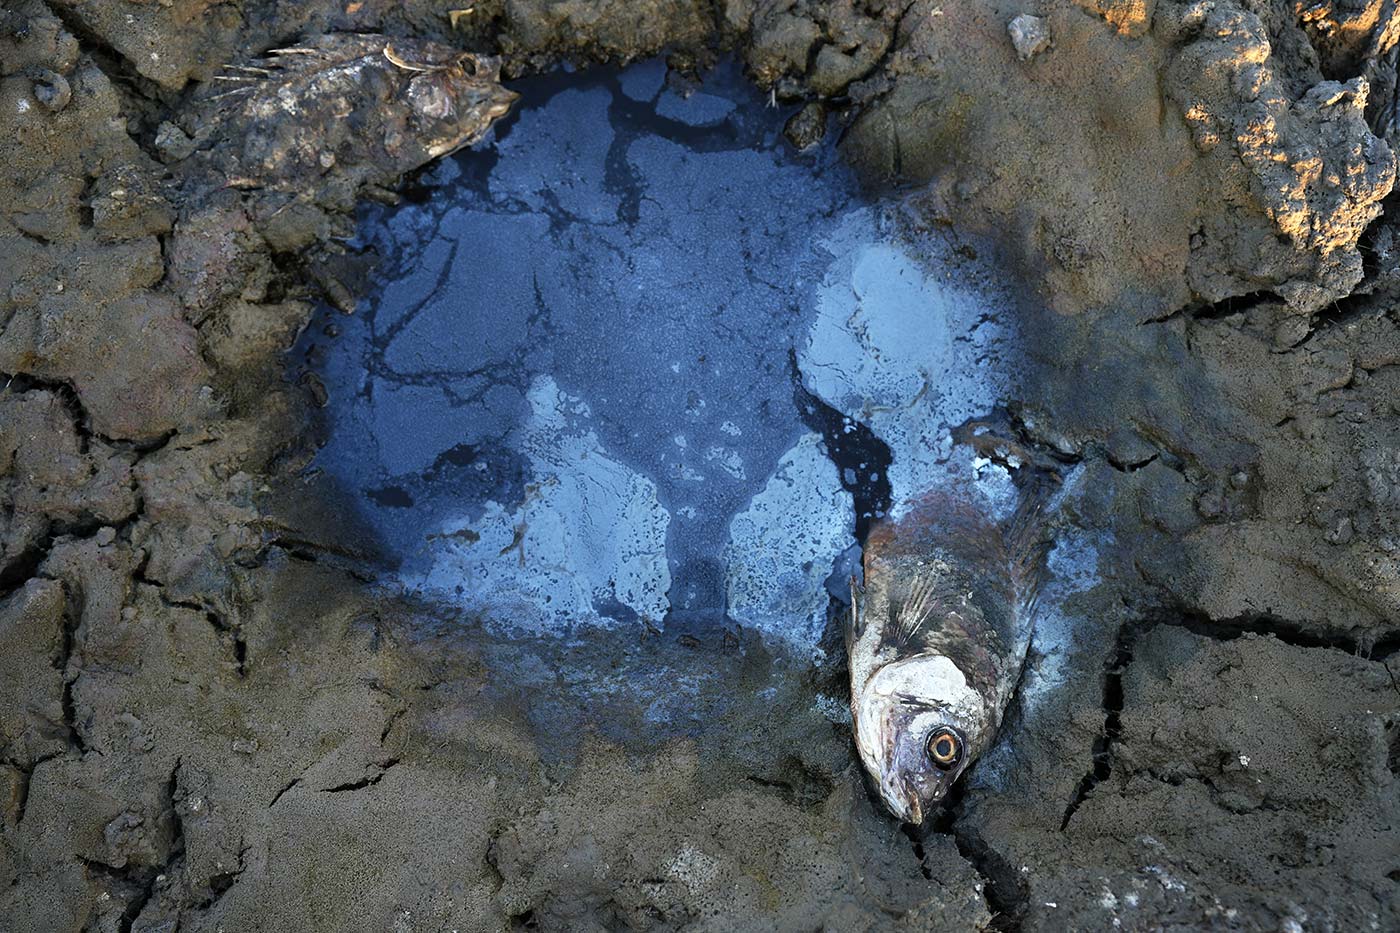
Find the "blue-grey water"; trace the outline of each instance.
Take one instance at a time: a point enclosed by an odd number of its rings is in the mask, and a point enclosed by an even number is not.
[[[799,154],[780,136],[784,117],[730,69],[715,70],[688,96],[667,87],[663,64],[651,61],[617,73],[559,75],[520,84],[522,105],[484,146],[442,163],[422,184],[423,199],[365,219],[363,236],[382,258],[378,290],[356,313],[315,331],[306,350],[328,388],[329,439],[316,463],[355,493],[365,516],[397,558],[396,583],[408,590],[477,610],[505,629],[540,633],[624,622],[660,629],[679,620],[736,623],[810,648],[826,620],[828,576],[850,572],[858,525],[955,472],[974,474],[991,510],[1004,510],[1012,493],[1004,472],[952,445],[951,428],[997,405],[1014,365],[1007,312],[1011,301],[995,273],[944,238],[913,236],[888,207],[867,202],[829,146]]]

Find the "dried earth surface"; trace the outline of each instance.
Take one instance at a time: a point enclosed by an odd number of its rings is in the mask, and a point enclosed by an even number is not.
[[[1395,180],[1397,8],[1384,2],[1295,6],[1279,0],[1046,0],[1042,4],[784,0],[487,0],[468,9],[440,3],[13,0],[0,13],[0,927],[7,931],[658,929],[1390,929],[1400,925],[1400,660],[1400,229],[1388,198]],[[998,417],[1025,457],[1080,471],[1058,521],[1064,538],[1100,541],[1093,585],[1063,601],[1082,625],[1054,654],[1036,653],[1000,744],[929,827],[902,831],[867,793],[846,731],[813,701],[843,693],[840,671],[795,667],[745,631],[722,643],[618,629],[558,652],[490,635],[472,619],[374,589],[375,544],[313,470],[322,386],[285,380],[285,355],[322,300],[349,310],[368,287],[373,257],[348,247],[359,202],[395,200],[404,175],[483,135],[513,102],[512,81],[563,62],[609,68],[665,52],[679,86],[731,54],[809,141],[832,116],[842,152],[873,186],[898,183],[917,222],[996,238],[1012,275],[1038,298],[1021,323],[1032,356]],[[625,690],[601,708],[578,693],[579,670],[698,671],[723,688],[693,698],[700,729],[660,730]],[[1051,41],[1022,60],[1006,26],[1028,12],[1041,17]]]

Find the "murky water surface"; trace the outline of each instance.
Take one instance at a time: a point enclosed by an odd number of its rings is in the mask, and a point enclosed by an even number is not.
[[[1014,370],[1006,291],[968,248],[944,237],[914,238],[861,194],[831,149],[799,155],[780,136],[783,118],[731,70],[719,69],[688,97],[667,88],[663,65],[653,61],[617,74],[563,75],[521,83],[522,107],[484,148],[443,163],[428,180],[426,199],[368,219],[365,234],[384,259],[381,289],[359,312],[313,332],[307,351],[330,391],[330,439],[317,462],[357,494],[366,517],[398,558],[397,583],[410,591],[480,612],[504,632],[569,633],[581,626],[739,626],[801,649],[815,646],[827,621],[827,579],[844,580],[856,558],[857,528],[955,471],[975,476],[991,511],[1006,510],[1013,494],[1004,473],[951,443],[950,428],[994,408]]]

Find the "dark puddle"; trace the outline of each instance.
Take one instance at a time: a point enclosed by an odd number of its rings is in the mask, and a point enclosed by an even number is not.
[[[945,231],[941,239],[913,236],[898,221],[898,209],[868,203],[830,146],[799,154],[780,136],[784,118],[730,66],[717,69],[688,97],[668,88],[660,61],[614,73],[560,74],[517,83],[523,104],[484,146],[443,162],[419,180],[404,206],[367,211],[360,235],[381,259],[377,289],[354,316],[327,313],[297,347],[297,364],[317,370],[329,393],[327,436],[316,463],[346,489],[397,564],[388,585],[480,620],[501,641],[496,660],[515,680],[575,699],[543,704],[541,728],[571,730],[580,708],[621,723],[623,700],[639,723],[693,724],[716,715],[763,715],[770,665],[786,655],[801,665],[840,654],[827,617],[858,563],[857,541],[872,521],[951,473],[972,474],[993,512],[1010,508],[1010,480],[952,443],[951,428],[991,409],[1003,392],[1009,365],[1005,288]],[[840,698],[813,700],[811,684],[798,690],[809,711],[840,719]]]
[[[858,198],[855,183],[828,147],[799,155],[780,136],[783,118],[731,68],[718,69],[688,98],[664,87],[664,65],[652,61],[618,73],[556,75],[519,83],[523,105],[484,151],[463,153],[424,179],[414,203],[366,218],[363,235],[381,258],[381,288],[357,315],[311,330],[307,350],[331,393],[329,440],[317,463],[359,495],[366,516],[398,559],[400,580],[411,589],[500,608],[524,629],[553,628],[591,617],[644,621],[659,627],[678,616],[725,621],[731,521],[766,487],[782,459],[818,422],[831,434],[842,418],[795,386],[794,356],[815,315],[815,291],[833,257],[823,241]],[[831,499],[844,487],[859,493],[888,457],[876,440],[860,452],[842,435],[848,468],[829,467]]]

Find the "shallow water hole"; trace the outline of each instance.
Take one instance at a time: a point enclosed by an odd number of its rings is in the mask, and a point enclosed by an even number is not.
[[[1007,510],[1014,495],[1006,473],[953,443],[951,429],[996,407],[1015,374],[1011,291],[971,243],[908,230],[897,203],[866,198],[830,143],[800,154],[780,135],[787,113],[769,107],[732,66],[720,66],[687,93],[667,85],[665,64],[652,60],[617,73],[559,74],[521,82],[522,104],[487,143],[435,166],[403,206],[366,212],[359,245],[380,257],[377,286],[353,316],[326,310],[296,348],[297,365],[316,371],[328,390],[326,441],[314,463],[343,486],[393,564],[381,582],[410,596],[468,611],[499,636],[567,647],[568,656],[544,666],[596,699],[627,696],[653,725],[693,722],[707,692],[733,693],[703,661],[689,672],[640,649],[603,663],[582,650],[610,639],[725,651],[760,644],[768,655],[828,669],[841,664],[837,615],[867,524],[956,472],[971,475],[993,513]],[[817,700],[831,719],[843,716],[839,696]]]

